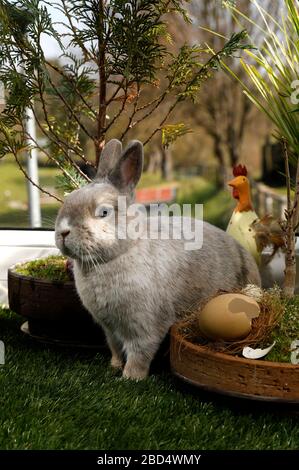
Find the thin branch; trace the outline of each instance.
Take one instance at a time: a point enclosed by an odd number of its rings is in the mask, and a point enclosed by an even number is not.
[[[220,61],[222,54],[223,56],[224,49],[222,49],[213,54],[205,64],[201,66],[199,70],[194,76],[186,85],[184,89],[184,92],[193,86],[200,78],[205,76],[209,70],[215,66],[215,63]],[[161,130],[163,125],[171,114],[174,109],[181,100],[181,92],[173,103],[169,108],[165,116],[160,123],[159,127],[154,130],[150,135],[144,142],[144,146],[152,139],[157,132]],[[164,92],[168,93],[168,89]],[[137,123],[135,121],[134,125]],[[298,183],[299,185],[299,180]]]
[[[27,139],[32,141],[34,144],[36,149],[37,149],[43,152],[49,159],[50,160],[54,162],[66,177],[67,178],[71,180],[74,185],[78,188],[79,188],[79,184],[74,179],[65,169],[61,163],[56,159],[48,152],[43,148],[41,148],[37,142],[31,135],[27,133],[27,132],[22,125],[22,130],[25,136],[27,136]]]
[[[49,81],[52,87],[55,91],[56,93],[67,108],[71,115],[73,117],[80,127],[84,132],[91,140],[95,141],[94,135],[93,137],[82,122],[81,122],[76,113],[71,106],[60,92],[56,86],[53,82],[49,76]]]
[[[33,111],[34,116],[38,126],[44,134],[45,136],[51,140],[51,142],[58,146],[59,146],[59,148],[64,154],[66,158],[70,163],[86,181],[91,182],[91,179],[83,172],[82,171],[75,161],[68,155],[66,150],[54,140],[52,138],[44,129],[37,118],[35,111],[31,108]],[[31,136],[30,135],[30,139],[36,144],[36,148],[37,148],[41,151],[52,161],[57,165],[67,178],[69,178],[78,188],[79,186],[77,183],[72,177],[59,162],[56,158],[52,157],[50,153],[45,150],[45,148],[39,146],[37,142],[33,140]]]
[[[286,177],[287,197],[287,209],[288,217],[290,218],[292,217],[294,208],[292,210],[291,197],[291,181],[289,163],[289,159],[288,152],[287,143],[285,139],[282,139],[284,155],[285,167]]]
[[[293,206],[291,200],[291,178],[290,174],[289,165],[288,146],[285,137],[282,140],[284,155],[286,176],[287,198],[287,213],[292,225],[294,233],[298,227],[299,223],[299,204],[298,206],[299,198],[299,162],[297,159],[296,183],[296,185],[293,200]]]
[[[137,110],[138,103],[140,95],[140,88],[138,84],[137,87],[137,95],[134,103],[133,110],[130,116],[127,126],[121,135],[120,140],[122,141],[125,136],[127,133],[131,128],[133,119],[136,114]]]
[[[284,292],[286,296],[291,297],[294,295],[296,272],[295,241],[295,233],[296,209],[297,199],[295,194],[294,198],[294,202],[293,207],[291,201],[291,180],[289,166],[289,160],[287,143],[284,137],[282,140],[284,153],[286,175],[287,195],[287,208],[285,212],[286,222],[284,227],[286,244],[285,267]]]
[[[147,113],[143,115],[132,124],[131,128],[135,127],[137,125],[142,121],[149,117],[149,116],[153,114],[153,113],[162,103],[166,97],[169,93],[169,87],[167,87],[167,89],[161,94],[159,98],[156,102],[154,107],[150,109]]]
[[[19,168],[22,172],[26,178],[32,185],[36,187],[43,193],[53,198],[58,201],[58,202],[63,203],[63,200],[62,200],[49,192],[45,190],[36,183],[30,178],[28,174],[24,169],[17,155],[17,152],[13,152],[14,157],[17,163]]]
[[[121,89],[122,91],[125,82],[125,78],[124,77],[117,87],[116,88],[114,92],[112,94],[110,98],[106,100],[106,106],[108,106],[115,98],[119,92]]]
[[[38,72],[38,85],[39,95],[42,106],[44,117],[49,130],[49,133],[45,131],[44,127],[41,124],[36,114],[33,105],[31,108],[33,112],[36,121],[42,133],[56,145],[57,145],[64,154],[67,159],[70,159],[68,152],[64,148],[63,146],[73,151],[75,155],[77,155],[85,161],[85,163],[92,165],[83,155],[77,152],[75,148],[68,143],[64,142],[54,131],[48,117],[48,113],[46,108],[46,104],[44,98],[40,79],[40,75]],[[71,161],[77,168],[80,173],[84,175],[78,166],[74,162],[71,158]],[[85,179],[87,180],[87,176],[85,175]]]
[[[99,17],[101,29],[98,34],[98,71],[99,85],[98,104],[97,127],[97,137],[98,138],[94,139],[96,146],[96,166],[98,166],[100,158],[101,153],[104,145],[105,139],[106,116],[106,112],[107,108],[106,101],[107,86],[106,81],[107,80],[106,73],[106,53],[107,37],[105,41],[104,34],[104,5],[103,0],[100,0],[99,5]]]
[[[56,66],[50,62],[46,60],[45,59],[45,63],[64,78],[69,81],[69,83],[73,84],[72,78],[67,74],[60,68]],[[78,87],[74,87],[73,89],[84,104],[92,113],[94,116],[95,117],[96,117],[96,113],[92,106],[88,103],[82,94],[77,88]]]
[[[164,124],[171,114],[174,109],[177,105],[180,100],[180,97],[178,97],[169,108],[166,114],[162,120],[161,121],[159,127],[154,130],[150,135],[143,143],[143,145],[146,145],[154,136],[157,132],[161,130]]]
[[[66,5],[65,0],[61,0],[63,6],[61,10],[65,15],[69,23],[69,24],[77,43],[81,49],[85,57],[92,61],[95,61],[95,57],[91,56],[90,51],[85,47],[84,42],[80,40],[78,36],[77,29],[73,23],[72,17],[67,6]]]
[[[163,94],[163,93],[161,94],[157,97],[141,106],[137,108],[136,112],[142,111],[143,110],[154,104],[158,101],[159,101],[159,100]]]
[[[126,84],[126,88],[124,90],[124,97],[122,105],[119,109],[119,110],[114,116],[111,121],[107,124],[105,128],[105,132],[107,132],[112,126],[115,122],[120,116],[124,110],[126,105],[127,99],[127,95],[128,87]]]
[[[298,227],[299,223],[299,160],[297,157],[297,162],[296,179],[294,197],[293,202],[294,200],[293,207],[293,221],[294,229],[295,231]]]

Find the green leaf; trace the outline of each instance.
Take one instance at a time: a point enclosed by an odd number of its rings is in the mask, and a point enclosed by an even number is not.
[[[163,147],[167,148],[178,139],[178,138],[190,133],[193,132],[191,128],[183,123],[178,123],[176,124],[171,124],[165,125],[162,129],[162,143]]]

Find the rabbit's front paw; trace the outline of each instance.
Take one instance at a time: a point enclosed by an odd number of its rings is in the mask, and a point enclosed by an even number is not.
[[[111,361],[110,364],[112,368],[117,369],[122,369],[123,365],[123,361],[122,360],[119,356],[115,355],[112,355]]]
[[[138,361],[132,360],[133,359],[129,360],[128,360],[124,368],[123,373],[123,377],[128,379],[139,380],[145,379],[148,375],[149,371],[149,365],[147,364],[142,364]]]

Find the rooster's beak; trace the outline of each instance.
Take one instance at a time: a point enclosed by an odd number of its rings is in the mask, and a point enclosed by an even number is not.
[[[237,189],[235,188],[237,188],[237,184],[236,179],[232,179],[234,180],[229,181],[227,184],[233,188]]]

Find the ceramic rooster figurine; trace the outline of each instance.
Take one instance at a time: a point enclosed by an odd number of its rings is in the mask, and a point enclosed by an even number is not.
[[[261,265],[261,253],[265,247],[270,246],[274,249],[268,260],[269,262],[279,248],[284,248],[285,244],[285,237],[279,221],[270,215],[267,215],[260,219],[254,209],[251,198],[251,192],[249,179],[247,177],[247,170],[245,166],[239,165],[234,167],[233,171],[234,179],[227,183],[233,188],[233,196],[238,202],[236,207],[233,213],[227,228],[227,232],[241,244],[246,249],[252,254],[258,264]]]

